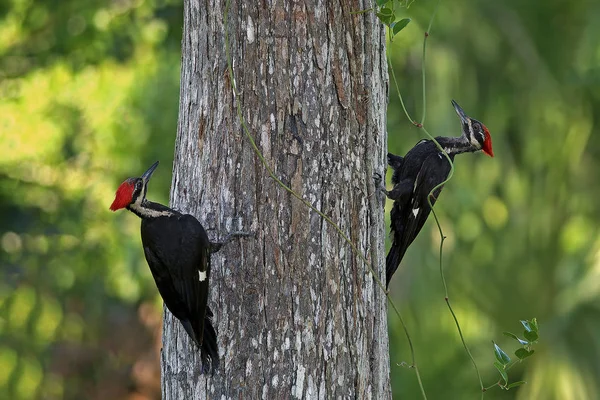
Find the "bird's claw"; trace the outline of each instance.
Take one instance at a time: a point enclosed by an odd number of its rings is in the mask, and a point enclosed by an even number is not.
[[[383,182],[383,178],[381,174],[376,172],[373,175],[374,182],[377,190],[378,190],[386,194],[387,196],[388,192]]]
[[[381,184],[382,180],[382,175],[380,173],[376,172],[373,174],[373,178],[375,182],[375,185],[378,186]]]

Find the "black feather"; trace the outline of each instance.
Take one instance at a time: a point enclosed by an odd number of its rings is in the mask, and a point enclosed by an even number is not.
[[[390,215],[391,223],[392,245],[386,259],[386,282],[388,286],[393,275],[397,269],[407,249],[417,236],[422,228],[429,215],[431,210],[427,201],[427,196],[435,186],[443,182],[447,177],[450,171],[450,165],[447,159],[439,150],[432,141],[422,140],[406,154],[398,168],[394,169],[392,180],[394,188],[387,194],[394,202]],[[388,163],[393,168],[398,165],[396,156],[390,153],[388,157]],[[434,194],[431,202],[432,206],[441,192],[440,187]],[[450,158],[454,160],[454,154],[450,154]],[[436,138],[440,141],[444,138]]]
[[[216,332],[212,324],[213,314],[207,305],[208,301],[210,270],[210,254],[211,246],[205,230],[194,216],[177,214],[170,216],[163,216],[152,218],[143,218],[141,227],[142,241],[146,258],[162,298],[170,311],[182,324],[187,333],[201,350],[201,356],[203,364],[203,371],[214,371],[219,365],[219,358]],[[200,272],[206,274],[205,279],[200,281]]]

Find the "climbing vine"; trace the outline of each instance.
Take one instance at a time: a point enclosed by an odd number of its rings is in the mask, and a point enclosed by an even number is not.
[[[504,334],[518,341],[522,346],[515,351],[516,360],[512,360],[497,344],[493,342],[495,359],[494,366],[500,375],[500,380],[491,386],[485,387],[477,364],[466,342],[457,316],[453,309],[451,304],[443,266],[443,245],[446,238],[444,234],[437,214],[431,202],[434,192],[445,185],[454,175],[454,164],[448,155],[433,136],[425,129],[425,120],[427,104],[426,99],[426,59],[427,41],[431,34],[431,28],[441,0],[438,1],[430,18],[427,29],[424,33],[422,52],[422,97],[423,101],[421,118],[419,122],[411,117],[405,106],[398,82],[393,67],[390,52],[388,48],[388,64],[400,103],[407,118],[414,126],[423,131],[427,138],[435,143],[440,152],[445,156],[450,165],[450,171],[446,180],[433,188],[428,196],[428,203],[435,220],[440,235],[439,260],[439,269],[445,295],[444,299],[454,321],[463,346],[476,372],[481,392],[482,400],[486,391],[496,386],[508,390],[526,383],[522,381],[509,383],[507,372],[511,368],[533,354],[532,346],[538,342],[539,332],[536,319],[520,321],[525,328],[524,335],[525,339],[521,339],[509,332],[504,332]],[[391,41],[410,22],[410,18],[399,18],[394,7],[398,1],[377,1],[377,8],[373,10],[384,25],[388,28],[389,36]],[[412,1],[403,2],[408,9]]]

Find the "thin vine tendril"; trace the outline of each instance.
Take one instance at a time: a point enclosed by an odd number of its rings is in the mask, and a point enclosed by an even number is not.
[[[454,173],[454,165],[448,154],[445,152],[439,143],[427,130],[424,126],[426,114],[426,47],[428,39],[431,33],[432,24],[440,4],[441,0],[438,0],[429,22],[428,28],[424,35],[422,54],[422,85],[423,105],[422,116],[420,122],[416,122],[410,115],[407,110],[403,100],[391,61],[391,55],[388,51],[388,62],[396,89],[397,94],[404,112],[409,121],[418,128],[422,130],[429,139],[432,140],[438,149],[446,158],[450,165],[450,171],[447,178],[441,183],[435,186],[429,193],[427,198],[428,204],[433,214],[440,234],[439,269],[445,295],[444,299],[456,325],[461,341],[465,350],[473,365],[477,375],[481,391],[481,398],[483,399],[486,388],[484,387],[480,372],[475,360],[467,344],[457,317],[450,303],[447,285],[444,273],[443,264],[443,245],[446,238],[443,232],[440,222],[432,204],[430,200],[434,197],[433,193],[444,186],[452,177]]]

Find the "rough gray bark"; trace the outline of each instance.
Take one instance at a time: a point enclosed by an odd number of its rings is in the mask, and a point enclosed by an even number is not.
[[[187,399],[390,398],[388,342],[385,296],[364,265],[332,227],[270,179],[242,131],[236,114],[235,99],[227,72],[224,29],[228,29],[236,79],[244,115],[262,153],[279,178],[337,222],[373,265],[384,280],[384,219],[382,198],[375,193],[372,172],[383,171],[385,155],[385,115],[387,100],[387,78],[384,29],[372,13],[351,16],[350,12],[371,7],[370,1],[232,1],[227,28],[223,23],[225,1],[185,0],[179,121],[171,198],[172,207],[197,216],[214,240],[234,230],[253,231],[256,237],[236,240],[213,256],[210,305],[214,311],[221,356],[221,369],[212,377],[200,376],[199,358],[179,322],[166,311],[163,337],[162,368],[163,399]]]

